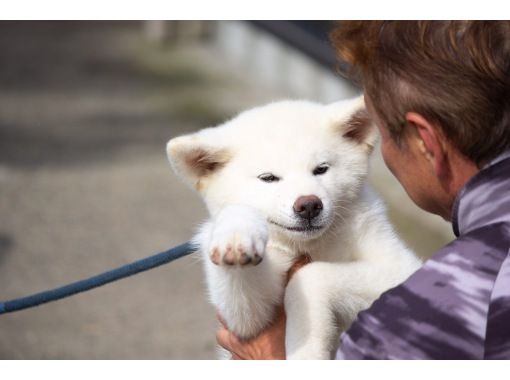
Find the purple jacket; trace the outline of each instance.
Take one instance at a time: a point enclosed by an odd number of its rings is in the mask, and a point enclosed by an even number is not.
[[[499,157],[473,177],[462,190],[456,200],[453,211],[453,228],[457,238],[438,252],[404,283],[386,292],[368,309],[360,313],[350,329],[341,336],[341,347],[337,353],[337,359],[510,359],[510,151]]]

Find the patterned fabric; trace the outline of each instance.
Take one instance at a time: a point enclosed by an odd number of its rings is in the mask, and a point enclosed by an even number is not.
[[[453,211],[453,227],[457,239],[439,251],[404,283],[386,292],[367,310],[361,313],[348,331],[342,335],[340,348],[337,353],[337,359],[510,359],[510,152],[506,152],[481,171],[469,181],[457,197]]]

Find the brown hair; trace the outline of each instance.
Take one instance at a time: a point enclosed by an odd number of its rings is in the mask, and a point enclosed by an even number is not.
[[[399,144],[405,128],[405,114],[410,111],[418,112],[441,129],[444,134],[462,154],[480,166],[510,147],[510,21],[343,21],[331,32],[331,38],[339,57],[351,65],[351,73],[364,87],[365,95],[372,103],[377,114],[386,125],[393,139]]]

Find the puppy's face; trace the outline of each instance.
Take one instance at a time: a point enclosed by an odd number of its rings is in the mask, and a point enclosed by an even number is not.
[[[325,105],[301,101],[284,101],[246,111],[230,121],[218,127],[204,129],[194,134],[173,138],[167,145],[168,156],[175,171],[193,185],[201,194],[212,216],[227,204],[245,204],[256,208],[265,215],[273,230],[295,240],[309,240],[317,237],[326,231],[348,211],[350,202],[357,197],[367,172],[368,157],[375,143],[376,131],[365,112],[363,98]]]

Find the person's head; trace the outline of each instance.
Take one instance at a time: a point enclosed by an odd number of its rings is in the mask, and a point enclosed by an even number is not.
[[[344,21],[331,33],[332,41],[340,58],[350,64],[356,79],[362,84],[368,109],[378,125],[382,136],[382,152],[386,162],[414,200],[420,207],[448,218],[448,210],[457,191],[476,170],[510,148],[510,21]],[[460,176],[454,169],[468,174]]]

